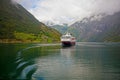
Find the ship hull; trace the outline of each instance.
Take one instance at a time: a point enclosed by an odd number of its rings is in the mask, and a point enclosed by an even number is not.
[[[75,44],[75,42],[67,41],[62,41],[62,45],[63,47],[70,46],[74,46]]]
[[[70,33],[66,33],[66,34],[61,36],[61,40],[62,46],[74,46],[76,41],[75,37],[73,37]]]

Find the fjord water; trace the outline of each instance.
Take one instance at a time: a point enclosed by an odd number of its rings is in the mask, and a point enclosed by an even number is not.
[[[76,44],[76,46],[62,48],[60,44],[0,44],[0,79],[22,79],[41,80],[120,80],[120,43],[104,43],[86,42],[81,42]]]

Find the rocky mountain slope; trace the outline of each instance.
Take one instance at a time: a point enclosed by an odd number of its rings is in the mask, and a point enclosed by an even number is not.
[[[120,12],[118,12],[112,15],[103,15],[103,14],[91,16],[92,17],[81,19],[83,20],[78,21],[71,25],[70,26],[68,30],[68,31],[72,33],[76,36],[78,41],[90,41],[94,42],[92,41],[99,42],[120,42]]]

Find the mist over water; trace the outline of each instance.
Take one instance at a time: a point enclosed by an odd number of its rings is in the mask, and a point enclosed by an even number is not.
[[[42,80],[120,80],[120,55],[120,43],[105,43],[85,42],[81,42],[76,44],[76,46],[62,48],[60,44],[0,44],[0,52],[1,50],[0,59],[0,64],[1,68],[0,69],[0,79],[23,79]]]

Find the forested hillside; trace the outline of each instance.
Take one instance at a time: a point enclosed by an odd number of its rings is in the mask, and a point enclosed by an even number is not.
[[[60,34],[59,32],[54,29],[48,27],[42,23],[40,22],[32,15],[19,4],[18,3],[14,3],[10,0],[0,0],[0,42],[59,42]]]

